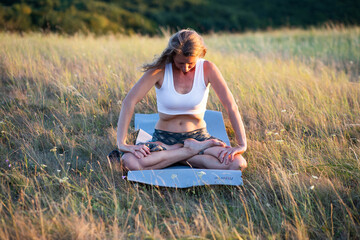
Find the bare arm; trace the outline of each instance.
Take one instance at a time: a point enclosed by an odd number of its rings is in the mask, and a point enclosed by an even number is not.
[[[125,98],[122,103],[122,107],[121,109],[117,126],[117,145],[119,149],[124,152],[133,152],[136,156],[141,157],[150,153],[145,146],[139,146],[135,147],[134,145],[126,143],[127,132],[134,110],[135,106],[149,91],[161,78],[163,74],[163,70],[150,70],[144,73],[144,74],[135,85],[134,85]],[[138,152],[143,153],[139,155]]]
[[[207,81],[211,84],[217,95],[222,104],[229,116],[230,121],[235,133],[236,141],[238,145],[232,148],[230,148],[220,154],[224,159],[230,156],[230,160],[233,160],[236,154],[241,154],[245,152],[247,148],[247,144],[245,130],[243,122],[236,103],[233,96],[228,87],[221,73],[217,67],[213,63],[206,61],[204,64],[204,69],[207,77]]]

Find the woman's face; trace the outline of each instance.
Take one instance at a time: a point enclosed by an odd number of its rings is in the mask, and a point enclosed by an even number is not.
[[[190,56],[187,57],[181,54],[178,54],[173,58],[176,68],[180,69],[183,73],[186,73],[192,70],[196,65],[196,63],[199,58],[200,57]]]

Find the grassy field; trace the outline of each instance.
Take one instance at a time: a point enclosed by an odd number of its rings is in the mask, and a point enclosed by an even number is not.
[[[238,104],[246,127],[249,147],[244,156],[250,165],[243,175],[244,187],[197,187],[183,190],[152,187],[130,183],[123,177],[118,165],[109,163],[105,156],[116,147],[116,125],[122,99],[141,74],[141,65],[152,60],[166,46],[167,38],[111,36],[102,37],[82,36],[69,37],[37,34],[20,35],[0,33],[0,207],[0,239],[186,239],[357,239],[360,235],[360,28],[331,27],[322,29],[298,30],[282,30],[231,35],[211,35],[204,37],[208,47],[207,59],[217,64],[224,76]],[[157,111],[153,90],[136,107],[136,112],[149,113]],[[222,110],[221,105],[212,90],[207,109]],[[228,134],[233,142],[234,136],[229,121],[225,118]]]

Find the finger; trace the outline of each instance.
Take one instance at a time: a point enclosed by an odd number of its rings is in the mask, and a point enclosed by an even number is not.
[[[148,154],[150,154],[150,151],[149,147],[148,147],[145,145],[141,145],[141,149],[142,149]]]
[[[228,153],[229,152],[225,151],[224,150],[223,161],[225,164],[226,165],[228,165]]]
[[[233,163],[233,153],[234,151],[233,150],[229,150],[228,153],[227,157],[228,161],[228,163],[229,165],[232,161]]]
[[[138,158],[139,158],[140,160],[141,156],[138,152],[134,150],[132,153]]]
[[[139,150],[139,151],[136,152],[139,154],[140,158],[142,158],[146,156],[144,153]]]
[[[235,159],[236,152],[234,150],[230,155],[230,160],[232,163]]]
[[[135,147],[135,151],[136,151],[140,154],[141,152],[141,156],[142,158],[144,154],[147,155],[144,147],[147,147],[144,145],[138,145]]]
[[[223,158],[223,152],[226,150],[221,150],[221,152],[220,150],[217,158],[219,159],[220,163],[223,163],[224,159]]]
[[[143,149],[138,150],[143,154],[144,157],[148,155],[148,153]]]
[[[226,165],[230,164],[230,152],[227,152],[225,157],[226,161],[225,165],[226,163]]]
[[[149,148],[150,147],[145,146],[145,150],[147,154],[151,154],[151,152]]]
[[[218,158],[220,158],[224,150],[225,149],[221,149],[221,151],[220,149],[217,155]]]
[[[226,154],[226,150],[224,149],[222,150],[221,151],[219,155],[219,158],[223,159],[222,160],[223,163],[224,159],[224,158]]]

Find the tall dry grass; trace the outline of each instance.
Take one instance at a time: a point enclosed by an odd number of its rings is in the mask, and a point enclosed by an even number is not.
[[[81,36],[67,37],[56,35],[29,34],[22,36],[6,33],[0,33],[0,82],[1,86],[0,129],[0,239],[7,239],[170,239],[174,238],[195,239],[276,239],[280,238],[299,239],[356,239],[360,232],[360,159],[360,91],[359,80],[360,58],[360,28],[331,27],[322,29],[273,31],[230,35],[211,35],[204,37],[208,47],[207,59],[216,63],[222,72],[238,104],[246,126],[249,148],[245,155],[250,167],[243,173],[244,187],[197,187],[183,190],[133,184],[124,180],[118,165],[108,163],[106,156],[115,146],[116,123],[122,99],[141,74],[141,65],[149,61],[165,47],[167,38],[109,36],[103,37]],[[156,105],[153,90],[136,107],[137,112],[156,112]],[[212,91],[207,108],[218,110],[223,108]],[[227,119],[226,124],[230,139],[235,138]]]

